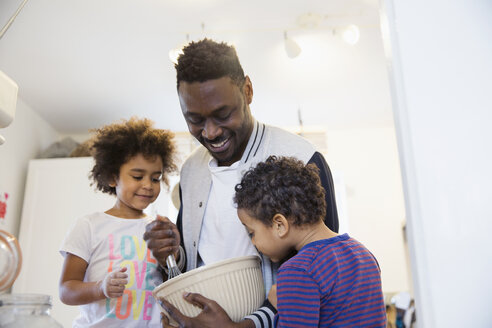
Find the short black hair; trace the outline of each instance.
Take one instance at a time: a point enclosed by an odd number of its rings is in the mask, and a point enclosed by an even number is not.
[[[199,41],[189,43],[183,50],[183,54],[178,57],[178,61],[175,65],[177,76],[177,88],[179,88],[181,80],[188,83],[198,82],[202,82],[227,76],[238,86],[241,87],[245,80],[245,76],[234,47],[223,42],[217,42],[206,38]]]
[[[171,131],[153,128],[153,122],[148,119],[139,119],[133,116],[131,119],[113,123],[94,130],[95,134],[90,141],[90,152],[95,161],[95,164],[89,176],[92,180],[98,190],[115,196],[116,192],[115,188],[109,185],[115,177],[119,176],[121,166],[127,162],[136,155],[141,154],[147,159],[151,159],[157,156],[161,158],[163,167],[162,181],[168,185],[167,175],[176,170],[175,159],[175,152],[174,135]]]
[[[238,208],[246,210],[249,214],[268,226],[272,226],[272,219],[275,214],[283,214],[294,226],[311,225],[323,220],[326,213],[325,191],[321,184],[319,176],[319,169],[313,164],[305,164],[301,161],[292,157],[282,157],[270,156],[265,162],[261,162],[247,171],[243,176],[240,183],[235,186],[235,194],[234,201]]]

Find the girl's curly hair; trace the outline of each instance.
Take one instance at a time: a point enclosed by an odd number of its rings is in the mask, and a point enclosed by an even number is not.
[[[124,120],[92,130],[95,134],[90,143],[90,152],[95,161],[95,164],[89,176],[93,181],[91,185],[96,184],[96,188],[104,193],[115,195],[116,193],[115,187],[108,186],[114,178],[119,176],[121,166],[127,162],[136,155],[141,154],[146,158],[150,159],[156,156],[161,157],[163,168],[162,181],[169,186],[167,175],[177,169],[175,162],[175,152],[174,135],[171,131],[154,128],[152,120],[133,117],[128,120]]]
[[[319,169],[313,164],[306,164],[292,157],[282,157],[270,156],[266,161],[259,163],[244,174],[240,183],[235,186],[235,194],[234,201],[238,207],[245,210],[268,226],[272,225],[273,216],[278,213],[283,215],[290,220],[296,226],[317,223],[325,217],[326,211],[325,191],[320,182]]]

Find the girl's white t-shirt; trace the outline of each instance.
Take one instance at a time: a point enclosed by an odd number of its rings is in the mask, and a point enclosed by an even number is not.
[[[84,281],[91,282],[103,280],[106,274],[118,268],[127,267],[128,281],[123,296],[116,298],[103,300],[79,306],[81,314],[73,321],[73,327],[160,327],[160,310],[152,295],[152,290],[163,282],[156,259],[151,255],[143,238],[145,227],[153,218],[131,219],[124,219],[98,212],[78,219],[66,236],[60,249],[60,253],[64,256],[68,253],[78,256],[88,263]]]

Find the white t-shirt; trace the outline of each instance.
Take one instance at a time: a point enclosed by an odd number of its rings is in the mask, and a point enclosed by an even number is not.
[[[208,264],[235,257],[251,255],[259,255],[251,241],[246,229],[238,218],[237,214],[237,210],[233,202],[233,197],[235,193],[234,186],[241,181],[242,172],[249,168],[249,164],[241,166],[240,162],[237,162],[228,167],[223,166],[219,167],[215,159],[212,158],[209,163],[209,168],[211,173],[212,183],[210,192],[200,234],[199,245],[198,251],[204,264]]]
[[[162,283],[162,275],[157,271],[158,264],[148,249],[143,237],[145,226],[153,219],[149,218],[135,219],[124,219],[98,212],[78,219],[65,238],[60,249],[61,254],[71,253],[85,260],[88,264],[84,281],[91,282],[102,280],[108,272],[121,267],[127,267],[128,283],[125,287],[124,295],[118,298],[107,299],[79,306],[81,314],[73,321],[73,327],[160,327],[160,311],[152,295],[152,289]]]

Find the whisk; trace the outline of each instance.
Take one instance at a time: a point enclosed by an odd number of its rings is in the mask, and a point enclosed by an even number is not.
[[[166,262],[168,269],[168,280],[173,278],[181,274],[182,273],[177,265],[174,255],[175,254],[172,254],[167,257]]]

